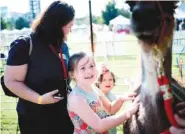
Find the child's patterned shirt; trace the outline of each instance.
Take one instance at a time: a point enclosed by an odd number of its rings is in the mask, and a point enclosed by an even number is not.
[[[108,114],[104,111],[103,106],[99,98],[98,91],[98,89],[93,89],[93,91],[89,93],[84,91],[85,90],[83,90],[76,86],[77,87],[74,87],[71,93],[79,94],[83,96],[84,96],[87,101],[87,102],[91,108],[100,118],[104,118],[108,116]],[[71,119],[74,125],[74,134],[102,134],[97,132],[92,128],[90,127],[92,126],[89,126],[77,115],[73,112],[68,109],[68,112]],[[108,132],[104,132],[106,133],[101,133],[104,134],[108,134]]]

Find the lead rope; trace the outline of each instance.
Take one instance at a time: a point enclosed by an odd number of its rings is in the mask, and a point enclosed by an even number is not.
[[[160,92],[163,97],[164,102],[164,106],[166,113],[168,119],[171,125],[175,127],[180,127],[175,119],[172,105],[173,101],[173,97],[172,90],[170,87],[168,78],[165,76],[164,67],[163,65],[164,59],[159,49],[158,48],[160,44],[166,28],[166,20],[164,19],[168,18],[172,20],[174,18],[170,16],[169,15],[164,13],[159,1],[157,1],[157,6],[158,6],[160,11],[162,15],[161,30],[160,35],[157,41],[158,46],[154,47],[153,50],[154,59],[156,60],[158,66],[157,67],[157,80],[160,90]],[[166,130],[165,130],[159,134],[171,134],[168,127],[168,129]]]
[[[163,65],[164,59],[160,51],[157,47],[157,46],[153,48],[153,53],[154,59],[157,63],[157,80],[160,90],[160,92],[163,97],[164,102],[164,106],[166,113],[167,116],[169,121],[172,126],[179,127],[179,126],[176,121],[174,117],[173,106],[172,108],[173,98],[172,91],[170,87],[168,78],[165,76],[164,69]],[[161,134],[172,134],[169,131],[169,129],[167,129],[160,133]]]

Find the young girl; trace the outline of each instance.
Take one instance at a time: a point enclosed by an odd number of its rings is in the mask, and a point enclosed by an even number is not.
[[[69,74],[72,79],[75,80],[76,84],[71,93],[69,94],[68,99],[68,109],[69,115],[74,125],[74,134],[108,134],[108,130],[111,128],[115,127],[122,123],[131,117],[138,109],[139,103],[138,105],[138,101],[136,98],[130,107],[126,112],[110,116],[107,115],[107,112],[112,114],[115,113],[119,110],[120,104],[116,103],[110,103],[110,102],[98,88],[96,88],[92,87],[92,85],[95,81],[97,78],[97,71],[94,59],[90,56],[89,57],[86,53],[80,52],[82,53],[77,53],[71,56],[69,60]],[[129,97],[132,101],[135,97]]]
[[[103,64],[101,67],[100,73],[98,79],[98,83],[97,81],[96,85],[105,95],[110,102],[113,102],[118,104],[118,103],[122,104],[120,106],[122,105],[124,101],[129,100],[131,99],[128,97],[131,97],[137,94],[133,93],[132,93],[127,96],[122,96],[118,98],[116,98],[116,96],[110,91],[114,88],[116,80],[115,77],[114,73],[109,70],[106,65]],[[116,127],[109,130],[109,134],[116,134],[117,132],[116,128]]]
[[[115,82],[116,82],[114,73],[109,70],[106,65],[102,65],[101,67],[100,74],[98,78],[98,83],[97,81],[96,85],[100,90],[101,88],[101,90],[105,95],[108,99],[108,100],[112,102],[112,101],[116,100],[116,97],[111,91],[113,88],[115,84]]]
[[[96,84],[97,87],[104,93],[108,100],[112,102],[115,101],[116,101],[116,97],[111,91],[113,88],[115,84],[115,77],[114,73],[109,70],[106,65],[102,65],[101,67],[100,74],[98,78],[98,82]],[[116,126],[115,128],[111,128],[109,131],[109,134],[116,134],[117,132]],[[118,98],[117,103],[119,100],[121,104],[122,103],[124,102],[120,99],[120,100]]]

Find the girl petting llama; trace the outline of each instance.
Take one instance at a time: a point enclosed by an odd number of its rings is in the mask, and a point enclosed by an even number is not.
[[[117,114],[115,114],[117,112],[120,108],[121,107],[119,103],[111,103],[99,89],[91,85],[96,81],[97,77],[97,70],[95,62],[92,56],[87,55],[86,53],[81,52],[75,54],[70,57],[68,66],[70,78],[75,81],[76,85],[73,87],[71,92],[68,97],[68,112],[74,126],[74,134],[108,134],[108,130],[117,126],[121,124],[131,117],[131,116],[137,112],[139,106],[138,101],[140,100],[133,98],[135,97],[130,97],[131,100],[134,100],[129,109],[126,109],[126,111],[121,113]],[[110,116],[106,113],[110,113],[115,115]]]

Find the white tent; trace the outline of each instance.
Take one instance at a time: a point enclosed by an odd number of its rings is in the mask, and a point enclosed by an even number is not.
[[[111,20],[110,20],[109,24],[112,25],[120,25],[118,24],[125,25],[130,25],[130,19],[126,18],[121,15],[120,15],[115,18]]]

